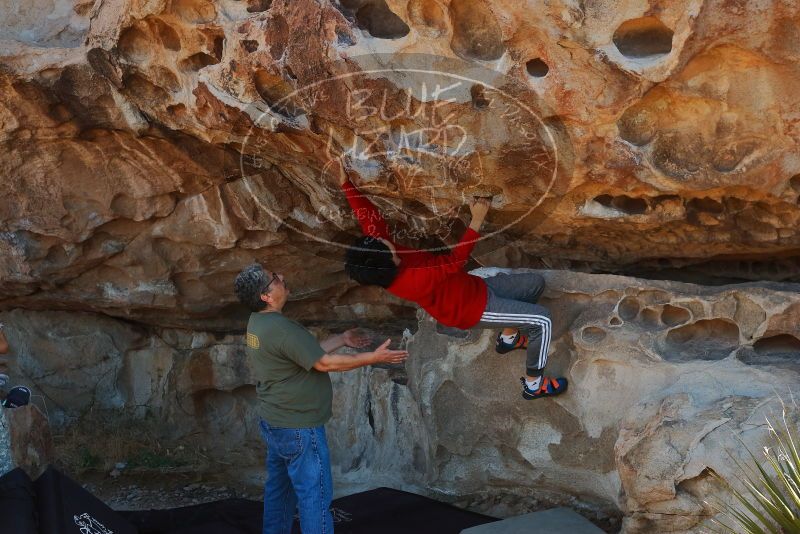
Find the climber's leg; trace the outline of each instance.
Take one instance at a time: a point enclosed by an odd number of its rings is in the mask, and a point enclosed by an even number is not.
[[[514,300],[518,300],[531,303],[537,303],[544,289],[545,285],[544,277],[537,273],[501,273],[484,279],[488,287],[499,297]]]
[[[485,279],[486,284],[497,297],[508,299],[536,303],[544,290],[545,282],[542,276],[536,273],[500,273]],[[527,347],[526,336],[519,334],[518,328],[506,327],[499,333],[497,341],[497,349],[500,354],[514,349]]]
[[[537,304],[499,297],[490,285],[486,308],[477,327],[488,328],[500,326],[518,328],[520,331],[519,336],[527,336],[526,376],[523,380],[523,397],[529,399],[559,394],[566,390],[568,381],[564,378],[553,379],[542,375],[547,362],[552,330],[549,309]]]

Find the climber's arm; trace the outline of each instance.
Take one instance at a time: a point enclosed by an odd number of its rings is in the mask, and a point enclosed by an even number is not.
[[[391,240],[387,224],[378,209],[347,179],[341,186],[351,207],[365,235]]]
[[[470,205],[471,219],[469,229],[474,230],[474,232],[478,233],[484,221],[490,207],[490,199],[486,198],[475,198]]]
[[[471,216],[472,216],[470,224],[460,240],[451,250],[448,254],[436,256],[431,256],[430,262],[436,266],[441,267],[446,273],[455,272],[463,268],[469,258],[472,251],[476,243],[480,237],[479,231],[484,221],[489,209],[489,199],[476,199],[470,206]]]

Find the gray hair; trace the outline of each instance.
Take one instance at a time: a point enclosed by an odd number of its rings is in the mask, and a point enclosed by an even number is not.
[[[261,295],[266,292],[269,281],[267,274],[259,263],[254,263],[244,268],[237,276],[234,283],[234,291],[239,300],[253,312],[261,311],[266,307],[266,303],[261,300]]]

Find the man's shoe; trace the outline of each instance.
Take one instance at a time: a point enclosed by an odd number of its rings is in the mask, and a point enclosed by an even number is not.
[[[568,387],[568,380],[562,377],[554,378],[543,376],[538,390],[532,390],[528,388],[524,377],[520,378],[523,388],[522,395],[524,399],[529,400],[545,397],[558,395],[566,391]]]
[[[495,349],[497,353],[504,354],[512,351],[516,349],[527,349],[528,337],[522,334],[518,330],[513,342],[509,343],[504,342],[501,337],[502,332],[498,333]]]

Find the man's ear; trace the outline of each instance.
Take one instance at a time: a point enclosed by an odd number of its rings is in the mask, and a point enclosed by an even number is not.
[[[268,304],[269,304],[271,300],[271,296],[267,293],[263,293],[260,295],[260,299],[264,302]]]

